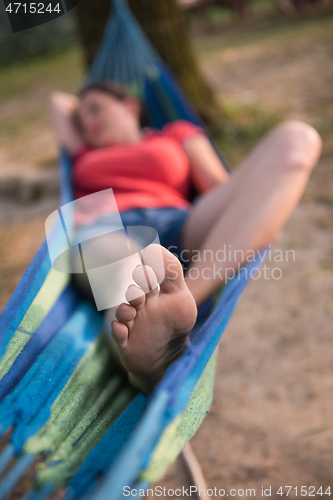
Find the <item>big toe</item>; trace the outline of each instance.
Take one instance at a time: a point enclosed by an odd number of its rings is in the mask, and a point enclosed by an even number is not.
[[[165,248],[156,244],[151,244],[142,251],[142,257],[145,264],[146,265],[152,268],[156,276],[162,292],[168,293],[172,293],[184,288],[186,285],[184,280],[183,271],[180,261],[170,252]]]
[[[158,280],[156,275],[154,271],[150,266],[144,265],[138,265],[134,270],[132,276],[134,280],[141,289],[147,294],[150,292],[154,292],[158,293]]]

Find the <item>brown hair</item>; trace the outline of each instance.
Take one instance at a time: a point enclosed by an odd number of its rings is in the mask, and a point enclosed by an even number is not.
[[[102,82],[98,83],[93,83],[89,84],[81,89],[78,94],[78,97],[82,99],[86,94],[92,91],[97,91],[105,93],[115,98],[120,101],[126,100],[129,96],[124,88],[119,84],[115,82]]]
[[[131,96],[129,95],[123,86],[115,82],[102,82],[98,83],[93,83],[89,84],[81,89],[78,94],[79,99],[81,99],[91,91],[95,91],[102,92],[120,101],[124,101]],[[148,125],[147,115],[144,107],[140,101],[140,106],[139,121],[142,128]],[[81,134],[83,132],[81,123],[78,112],[76,110],[72,116],[73,124]]]

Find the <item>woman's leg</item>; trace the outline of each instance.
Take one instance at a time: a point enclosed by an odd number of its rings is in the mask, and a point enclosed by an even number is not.
[[[277,239],[282,228],[302,196],[310,174],[319,157],[322,143],[318,133],[310,126],[298,121],[291,121],[278,126],[264,138],[233,174],[229,182],[219,186],[202,197],[196,205],[184,229],[183,238],[183,248],[191,252],[196,249],[200,249],[200,260],[191,264],[187,272],[187,284],[198,305],[211,295],[223,282],[228,269],[235,269],[246,260],[247,252],[259,250]],[[232,257],[222,262],[218,252],[225,244]],[[208,262],[205,256],[209,256]]]

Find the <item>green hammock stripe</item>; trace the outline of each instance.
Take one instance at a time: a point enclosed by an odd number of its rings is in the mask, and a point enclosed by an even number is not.
[[[73,374],[51,408],[50,417],[42,429],[28,440],[24,448],[24,452],[36,455],[43,453],[47,456],[47,461],[39,465],[35,485],[37,489],[49,484],[59,487],[67,482],[84,462],[90,450],[95,447],[105,433],[130,403],[137,393],[130,385],[127,379],[115,371],[115,363],[110,353],[105,336],[101,335],[90,347],[76,368]]]
[[[36,485],[38,488],[51,484],[57,487],[64,485],[75,473],[84,462],[90,450],[95,447],[106,432],[131,402],[137,393],[136,390],[128,386],[123,387],[114,395],[115,388],[119,388],[120,382],[120,377],[115,377],[107,386],[91,409],[59,448],[48,460],[45,464],[41,465],[36,478]]]
[[[114,375],[102,390],[93,404],[83,416],[81,420],[77,424],[72,431],[60,445],[54,454],[49,458],[48,463],[56,462],[69,455],[74,447],[79,443],[83,436],[91,431],[91,425],[99,418],[101,413],[107,404],[115,395],[121,384],[121,380],[120,376]]]
[[[28,440],[25,446],[24,452],[36,454],[43,453],[47,455],[54,453],[59,446],[79,423],[84,417],[86,413],[94,403],[100,392],[101,388],[110,377],[112,367],[114,363],[111,358],[105,339],[101,336],[88,350],[76,368],[73,374],[55,401],[51,408],[49,419],[39,432]]]
[[[162,435],[153,453],[149,467],[141,474],[140,479],[148,483],[153,483],[157,481],[164,475],[168,468],[175,460],[185,445],[193,436],[199,427],[210,408],[213,397],[213,391],[217,354],[217,349],[216,349],[201,376],[193,392],[188,405],[183,413],[175,418],[173,422],[168,426]]]
[[[0,381],[9,370],[24,347],[30,339],[32,334],[35,332],[54,305],[57,300],[68,283],[70,277],[66,274],[60,273],[51,269],[46,278],[42,286],[28,310],[19,326],[7,346],[5,353],[1,359],[0,364]]]

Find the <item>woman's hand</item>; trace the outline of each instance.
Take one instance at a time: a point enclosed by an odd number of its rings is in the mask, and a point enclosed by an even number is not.
[[[65,148],[70,154],[76,146],[82,142],[82,138],[74,125],[73,116],[78,107],[79,101],[77,97],[71,94],[59,91],[55,91],[50,94],[49,101],[49,110],[53,126],[58,140],[61,146],[65,147]]]

